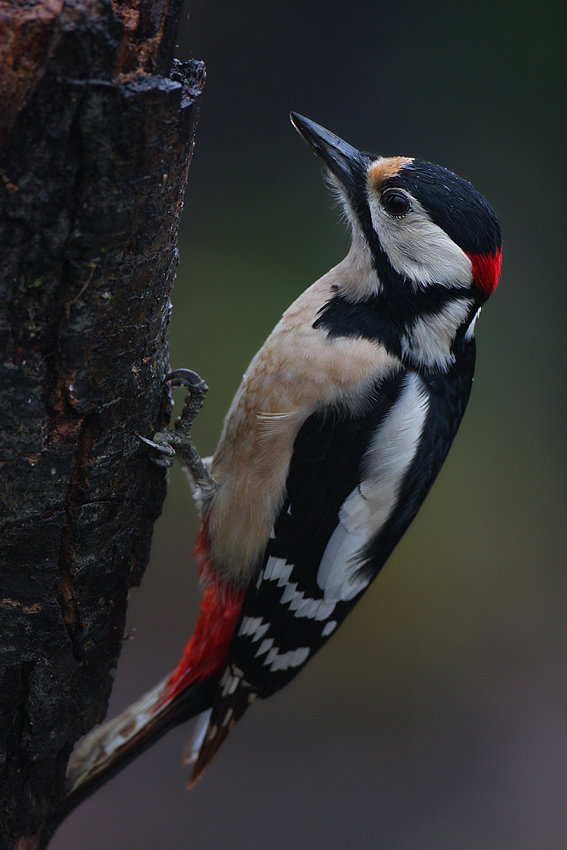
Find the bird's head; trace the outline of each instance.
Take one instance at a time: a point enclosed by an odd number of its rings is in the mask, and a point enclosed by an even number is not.
[[[343,297],[358,302],[378,296],[398,331],[400,354],[425,366],[448,364],[452,359],[451,348],[459,338],[472,331],[479,309],[497,286],[501,264],[501,231],[494,211],[485,199],[469,183],[443,167],[409,157],[383,157],[360,151],[314,122],[292,112],[292,124],[325,164],[332,180],[338,190],[353,231],[351,259],[359,269],[358,278],[346,276]],[[440,335],[451,342],[444,354],[435,352],[430,333]],[[426,337],[429,345],[421,345]]]

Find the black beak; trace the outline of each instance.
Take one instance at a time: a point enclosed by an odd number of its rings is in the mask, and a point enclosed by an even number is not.
[[[367,168],[371,158],[366,154],[362,153],[334,134],[309,119],[292,112],[290,118],[293,125],[305,140],[347,191],[352,199],[360,192],[361,184],[364,180]]]

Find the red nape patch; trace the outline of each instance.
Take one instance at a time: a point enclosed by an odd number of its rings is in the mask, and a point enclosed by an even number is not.
[[[472,272],[475,284],[484,294],[488,298],[497,287],[500,275],[502,262],[502,253],[499,249],[494,255],[480,254],[468,254],[472,264]]]
[[[199,533],[194,553],[200,561],[200,574],[205,587],[204,596],[200,606],[200,615],[194,632],[184,650],[183,656],[167,680],[156,709],[168,702],[191,685],[221,671],[238,619],[244,596],[244,591],[238,592],[222,583],[217,579],[208,559],[207,525],[203,524]]]

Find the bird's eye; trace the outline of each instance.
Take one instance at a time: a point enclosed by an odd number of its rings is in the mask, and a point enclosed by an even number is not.
[[[382,203],[387,212],[394,217],[401,217],[405,215],[410,211],[411,207],[410,203],[406,196],[400,192],[394,191],[386,192],[382,197]]]

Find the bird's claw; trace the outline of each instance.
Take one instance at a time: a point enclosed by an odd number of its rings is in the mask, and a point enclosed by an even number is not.
[[[175,456],[175,451],[173,447],[166,443],[163,443],[148,439],[139,434],[135,435],[146,445],[158,452],[171,457]],[[157,437],[166,434],[168,432],[159,432],[154,436]]]
[[[165,381],[169,381],[173,386],[185,386],[188,388],[193,388],[191,387],[202,389],[206,393],[208,388],[204,380],[194,371],[187,369],[178,369],[168,373],[165,377]]]
[[[170,439],[175,436],[172,431],[164,431],[155,433],[153,441],[136,433],[137,438],[158,455],[150,454],[149,457],[152,462],[159,466],[167,468],[171,467],[176,453],[174,448],[170,443]]]

